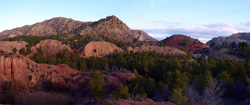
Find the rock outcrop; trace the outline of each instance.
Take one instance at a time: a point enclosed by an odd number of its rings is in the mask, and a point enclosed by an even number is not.
[[[101,57],[106,56],[112,53],[118,52],[122,52],[123,50],[115,45],[115,44],[103,41],[92,41],[90,42],[86,45],[81,47],[79,50],[81,55],[85,56],[83,57],[97,56]]]
[[[175,55],[175,54],[180,55],[186,54],[185,52],[178,49],[165,46],[166,47],[162,47],[155,45],[142,44],[142,45],[131,47],[125,47],[124,50],[116,46],[115,44],[103,41],[93,41],[87,44],[88,45],[82,46],[82,47],[77,50],[79,50],[81,55],[85,57],[96,56],[103,57],[113,53],[127,51],[127,52],[131,51],[136,52],[151,51],[155,51],[159,53],[163,53],[164,55],[168,54]]]
[[[240,42],[246,42],[250,44],[250,33],[237,33],[230,36],[226,37],[219,37],[213,38],[213,39],[208,41],[206,44],[209,45],[211,45],[209,44],[213,41],[216,42],[216,45],[222,45],[224,41],[225,42],[226,41],[228,45],[232,43],[233,42],[239,43]]]
[[[0,41],[0,51],[4,52],[5,53],[13,53],[12,49],[15,48],[17,49],[17,53],[19,53],[19,50],[23,48],[26,48],[26,46],[28,43],[24,41]]]
[[[41,83],[48,81],[48,80],[52,82],[52,83],[61,82],[66,83],[67,81],[65,80],[71,80],[70,82],[74,83],[74,84],[82,89],[84,93],[88,93],[89,95],[88,85],[87,85],[90,81],[91,75],[94,73],[88,72],[81,72],[71,68],[68,65],[64,64],[56,65],[40,64],[36,63],[28,58],[24,56],[15,54],[0,54],[0,83],[1,83],[5,81],[17,80],[22,82],[27,87],[32,87],[34,86],[41,87],[44,85]],[[111,92],[111,90],[120,86],[120,84],[125,84],[131,80],[132,79],[136,77],[136,73],[126,72],[109,72],[105,77],[106,82],[107,86],[106,88],[107,92]]]
[[[205,44],[204,44],[201,42],[190,37],[183,35],[174,35],[170,37],[168,37],[165,39],[161,41],[165,44],[164,45],[171,47],[180,48],[184,47],[182,48],[184,48],[189,51],[193,53],[199,53],[208,52],[209,50],[209,46]]]
[[[11,54],[0,54],[0,82],[7,81],[16,80],[20,81],[25,84],[25,86],[31,87],[35,85],[40,81],[46,80],[50,80],[53,82],[64,81],[65,78],[71,78],[71,76],[77,73],[78,73],[78,71],[71,68],[64,64],[56,65],[38,64],[27,58],[21,55]]]
[[[91,36],[96,38],[100,38],[103,36],[120,41],[131,42],[136,38],[138,38],[143,41],[156,41],[156,40],[145,33],[145,32],[137,30],[135,31],[132,30],[124,23],[115,16],[110,16],[95,22],[86,22],[76,21],[71,19],[59,17],[50,19],[51,20],[46,20],[40,23],[38,23],[31,25],[27,25],[22,27],[4,31],[0,34],[0,38],[8,37],[10,35],[31,35],[42,36],[53,35],[72,34],[79,34],[83,36],[91,35]]]
[[[31,49],[33,53],[36,53],[40,46],[42,47],[44,55],[46,56],[49,55],[56,55],[60,53],[60,51],[66,50],[66,49],[70,52],[68,53],[73,53],[73,51],[70,47],[69,45],[63,44],[61,43],[63,42],[55,40],[49,39],[45,40],[40,41],[40,43],[39,43],[33,47]]]
[[[139,52],[148,51],[154,51],[158,53],[163,53],[164,55],[168,54],[173,55],[178,54],[176,55],[181,55],[186,54],[185,52],[178,49],[165,46],[166,47],[162,47],[155,45],[142,45],[140,46],[132,48],[134,47],[127,47],[126,50],[127,51]]]
[[[156,42],[159,41],[150,36],[148,34],[141,30],[133,30],[134,33],[135,31],[137,39],[140,41],[145,41],[143,40],[148,41]]]

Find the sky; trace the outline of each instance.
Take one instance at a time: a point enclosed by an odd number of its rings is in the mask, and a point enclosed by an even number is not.
[[[145,31],[151,36],[159,40],[161,40],[174,34],[183,34],[198,39],[204,43],[214,37],[223,36],[228,36],[234,33],[243,32],[250,32],[250,0],[0,0],[0,32],[22,26],[27,25],[31,25],[37,22],[41,22],[54,17],[63,17],[70,18],[81,21],[96,21],[107,16],[115,15],[116,16],[132,29],[139,29]]]

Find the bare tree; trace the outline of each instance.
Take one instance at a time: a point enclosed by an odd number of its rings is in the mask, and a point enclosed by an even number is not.
[[[204,92],[203,90],[202,98],[201,102],[199,102],[200,104],[205,105],[222,105],[224,104],[222,99],[221,98],[222,94],[223,96],[224,91],[223,87],[225,87],[225,83],[224,81],[212,80],[210,81],[209,82],[209,86],[205,87]]]
[[[222,99],[221,98],[222,94],[223,96],[225,83],[224,81],[212,80],[210,80],[209,83],[210,84],[206,87],[204,89],[201,95],[198,90],[198,83],[194,81],[191,85],[186,88],[185,87],[184,95],[189,98],[188,99],[184,104],[185,105],[222,105],[224,104]]]

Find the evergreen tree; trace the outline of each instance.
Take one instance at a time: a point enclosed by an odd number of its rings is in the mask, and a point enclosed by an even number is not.
[[[118,89],[112,92],[111,97],[118,99],[122,99],[120,98],[125,99],[126,99],[128,95],[129,91],[128,93],[128,87],[127,86],[123,86],[122,83],[119,88],[116,88]]]
[[[187,101],[187,97],[185,95],[184,97],[183,89],[179,88],[174,88],[171,94],[170,101],[176,104],[176,105],[180,105],[185,102]]]
[[[103,95],[105,91],[104,87],[106,83],[104,79],[104,75],[102,74],[98,71],[91,77],[91,79],[89,84],[89,88],[92,96],[96,99],[102,99],[103,97]]]
[[[15,53],[17,52],[17,49],[15,47],[11,50]]]

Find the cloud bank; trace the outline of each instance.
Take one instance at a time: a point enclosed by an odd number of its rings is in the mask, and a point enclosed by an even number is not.
[[[184,24],[172,22],[162,21],[154,21],[150,23],[152,25],[145,25],[148,27],[141,27],[142,31],[143,30],[153,37],[159,40],[165,39],[165,38],[175,34],[183,34],[198,39],[204,43],[205,43],[215,37],[222,36],[227,36],[231,35],[235,33],[244,32],[249,32],[250,30],[250,22],[243,23],[245,24],[243,25],[237,26],[230,23],[222,23],[204,24],[197,27],[187,25],[189,24]]]

